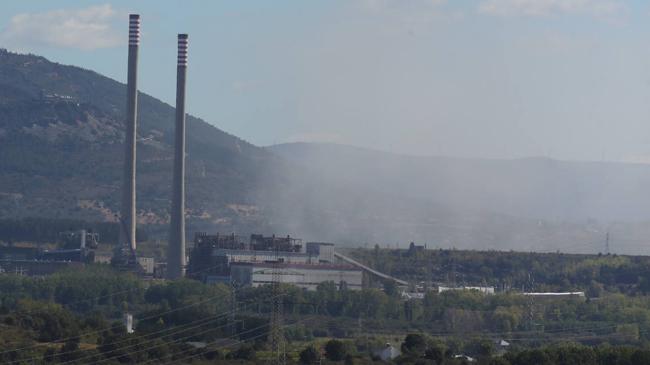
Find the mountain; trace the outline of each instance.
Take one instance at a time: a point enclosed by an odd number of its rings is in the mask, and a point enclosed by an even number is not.
[[[397,194],[414,199],[425,200],[462,210],[489,211],[502,214],[549,220],[582,221],[589,218],[604,220],[650,220],[650,165],[604,162],[579,162],[561,161],[544,158],[531,158],[507,160],[473,159],[401,155],[335,144],[292,143],[268,147],[271,151],[284,158],[332,177],[344,184],[358,186],[385,194]]]
[[[610,231],[610,244],[620,253],[650,253],[649,241],[650,195],[645,192],[650,184],[650,165],[603,162],[573,162],[539,158],[500,160],[410,156],[334,144],[292,143],[270,146],[268,150],[306,170],[311,181],[326,181],[327,186],[346,186],[347,193],[336,195],[315,193],[305,199],[310,205],[337,206],[339,210],[352,202],[359,209],[351,209],[348,217],[370,242],[404,242],[404,237],[436,246],[489,249],[511,249],[537,251],[560,251],[605,252],[605,234]],[[370,201],[363,197],[374,196]]]
[[[646,165],[564,162],[545,159],[495,160],[405,156],[338,145],[290,144],[261,148],[226,133],[200,119],[187,116],[187,193],[188,235],[197,231],[278,234],[289,234],[309,240],[321,240],[353,245],[427,242],[430,246],[487,249],[603,251],[605,231],[611,231],[611,244],[621,252],[644,252],[650,228],[644,221],[650,219],[650,197],[643,192],[650,181],[650,170]],[[0,51],[0,218],[39,217],[81,219],[89,221],[114,221],[119,208],[123,153],[126,86],[89,70],[50,62],[43,57]],[[155,238],[165,238],[169,218],[174,108],[142,92],[139,101],[137,200],[139,224]],[[636,223],[602,223],[614,220],[640,221]]]

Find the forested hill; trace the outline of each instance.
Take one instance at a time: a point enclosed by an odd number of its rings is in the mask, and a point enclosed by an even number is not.
[[[125,85],[89,70],[57,64],[39,56],[17,54],[1,50],[0,55],[0,217],[42,216],[94,220],[112,220],[119,207],[123,149],[126,89]],[[188,159],[187,195],[190,221],[221,224],[224,229],[237,225],[258,224],[256,215],[250,213],[251,200],[266,166],[278,165],[278,159],[265,151],[222,131],[195,117],[188,116],[187,137]],[[171,178],[174,108],[146,94],[139,94],[138,192],[139,219],[141,223],[165,223],[168,217]]]

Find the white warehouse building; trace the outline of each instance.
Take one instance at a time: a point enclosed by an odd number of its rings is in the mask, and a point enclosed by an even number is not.
[[[255,287],[272,283],[274,270],[279,270],[279,278],[280,282],[295,285],[310,290],[315,290],[318,284],[325,282],[334,282],[340,288],[341,284],[351,290],[362,290],[363,278],[362,270],[346,265],[321,264],[279,263],[276,269],[273,262],[266,263],[264,262],[231,262],[230,266],[231,274],[231,280],[235,281],[238,285],[251,286]]]

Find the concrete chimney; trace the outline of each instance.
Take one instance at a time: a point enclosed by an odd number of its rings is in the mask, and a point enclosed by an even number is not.
[[[127,86],[126,131],[124,162],[122,197],[122,202],[120,220],[120,239],[119,244],[125,247],[129,247],[133,253],[136,248],[136,147],[137,113],[137,73],[138,53],[140,33],[140,16],[136,14],[129,14],[129,21],[128,65]]]
[[[185,172],[185,99],[188,47],[188,34],[178,34],[177,76],[176,103],[175,142],[173,175],[171,220],[168,252],[167,273],[168,279],[178,279],[185,275],[186,260],[185,249],[185,184],[184,180]]]

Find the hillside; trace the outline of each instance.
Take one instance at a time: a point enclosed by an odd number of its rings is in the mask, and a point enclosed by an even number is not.
[[[126,86],[89,70],[53,63],[39,56],[17,54],[1,51],[0,59],[0,217],[40,216],[75,218],[90,220],[111,220],[119,208]],[[233,226],[257,222],[246,208],[251,204],[250,191],[254,191],[266,166],[278,164],[277,159],[261,149],[233,136],[227,134],[197,118],[188,115],[187,139],[188,153],[187,198],[191,223],[219,223],[223,229],[231,230]],[[171,159],[174,111],[173,107],[140,92],[139,114],[138,177],[138,211],[140,223],[163,223],[167,221],[171,181]],[[241,216],[244,222],[236,221]]]

